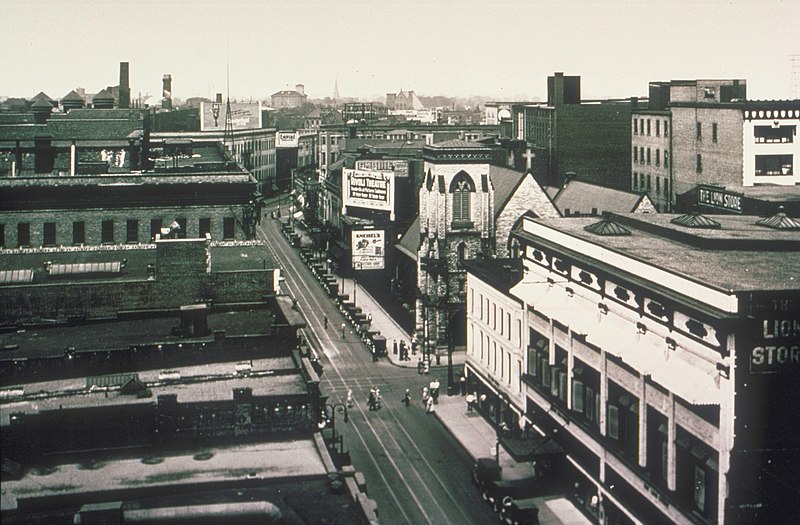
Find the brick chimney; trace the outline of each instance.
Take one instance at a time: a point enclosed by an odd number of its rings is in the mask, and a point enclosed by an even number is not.
[[[162,109],[172,109],[172,93],[171,74],[164,74],[162,84],[163,84],[163,88]]]
[[[296,87],[296,91],[302,95],[304,95],[304,85],[302,84],[297,84]]]
[[[130,108],[130,96],[129,73],[129,62],[120,62],[119,81],[119,100],[118,107],[124,109]]]

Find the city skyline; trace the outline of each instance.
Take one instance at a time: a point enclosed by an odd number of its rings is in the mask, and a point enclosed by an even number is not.
[[[795,35],[800,33],[800,8],[788,2],[713,1],[700,4],[683,0],[661,3],[651,1],[598,3],[575,1],[563,3],[447,1],[429,5],[416,1],[387,5],[347,1],[333,8],[327,3],[310,0],[290,3],[237,1],[226,3],[224,11],[208,0],[127,3],[107,0],[72,2],[10,0],[3,8],[5,39],[0,54],[4,72],[0,79],[1,96],[30,98],[41,90],[56,99],[81,86],[91,93],[118,84],[118,62],[130,62],[131,93],[160,97],[162,75],[172,75],[174,97],[182,99],[228,91],[226,77],[229,71],[231,99],[266,99],[276,91],[303,84],[310,99],[332,97],[336,80],[341,96],[371,100],[406,88],[425,96],[486,96],[500,100],[545,98],[547,76],[556,71],[582,76],[583,98],[646,96],[648,81],[688,78],[745,78],[750,99],[783,99],[791,97],[790,55],[800,53]]]

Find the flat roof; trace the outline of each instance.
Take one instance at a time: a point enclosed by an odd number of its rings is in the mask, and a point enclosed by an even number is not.
[[[251,388],[253,396],[275,396],[308,395],[308,388],[302,374],[289,356],[284,358],[253,360],[252,370],[249,376],[238,376],[235,369],[237,362],[218,363],[179,368],[181,383],[158,379],[163,370],[153,370],[137,372],[140,379],[152,392],[152,397],[139,398],[135,395],[122,395],[119,388],[87,388],[85,377],[18,385],[2,389],[16,394],[5,397],[0,404],[0,426],[9,425],[11,413],[35,414],[50,410],[93,408],[154,404],[158,395],[175,394],[179,403],[205,403],[232,400],[234,388]],[[297,370],[288,374],[284,370]]]
[[[326,476],[327,471],[313,436],[305,439],[238,445],[216,446],[166,453],[140,451],[137,455],[92,461],[54,464],[47,468],[32,469],[19,480],[4,480],[0,510],[9,511],[17,508],[24,499],[58,497],[101,492],[105,494],[120,491],[119,500],[132,499],[136,489],[180,486],[241,481],[256,479],[275,481],[304,476]],[[282,506],[282,499],[276,499],[273,503]],[[328,498],[317,495],[313,500]],[[346,499],[352,502],[351,495],[345,495]],[[172,494],[172,490],[165,490],[164,494]]]
[[[87,282],[102,280],[146,279],[148,275],[148,265],[156,263],[156,251],[154,242],[135,245],[120,245],[107,248],[94,246],[84,247],[69,247],[44,250],[0,250],[0,271],[28,270],[32,269],[35,273],[43,273],[45,262],[50,262],[55,265],[74,264],[112,263],[127,259],[127,264],[115,277],[83,275],[61,276],[56,279],[47,279],[46,282]],[[228,271],[267,269],[277,268],[277,264],[263,241],[211,241],[211,268],[213,272]]]
[[[0,348],[13,348],[2,352],[2,359],[34,358],[62,356],[66,348],[74,348],[76,352],[102,351],[156,344],[177,344],[206,339],[213,340],[213,332],[219,330],[224,331],[227,337],[263,334],[269,333],[272,325],[271,311],[263,305],[255,305],[247,310],[235,310],[220,312],[211,312],[206,316],[210,335],[203,337],[183,338],[172,334],[172,329],[179,326],[181,322],[178,311],[169,316],[125,319],[111,319],[107,321],[73,325],[42,326],[0,334]]]
[[[603,236],[588,232],[584,228],[599,221],[599,217],[584,217],[553,219],[531,219],[536,223],[666,270],[727,291],[771,291],[800,289],[800,232],[775,230],[754,224],[760,217],[732,215],[704,215],[722,224],[720,229],[686,228],[669,222],[680,215],[668,214],[612,214],[611,219],[619,218],[622,225],[631,231],[631,235],[617,236]],[[777,250],[766,241],[791,243],[794,247],[790,250]],[[518,234],[524,238],[530,234],[521,229]],[[730,249],[725,249],[726,240],[730,242]],[[737,249],[744,243],[748,243],[743,249]]]

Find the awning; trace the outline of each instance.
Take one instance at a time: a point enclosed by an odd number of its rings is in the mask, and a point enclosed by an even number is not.
[[[537,460],[541,461],[547,459],[555,459],[565,456],[565,450],[549,437],[537,436],[530,437],[500,437],[500,443],[513,459],[518,462],[524,462]]]

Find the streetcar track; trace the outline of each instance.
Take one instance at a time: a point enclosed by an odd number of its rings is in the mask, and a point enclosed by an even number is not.
[[[422,473],[417,469],[409,466],[420,487],[424,487],[427,498],[431,500],[446,523],[459,523],[470,522],[471,518],[458,503],[452,491],[437,472],[396,415],[389,410],[386,417],[392,419],[394,428],[390,428],[389,422],[383,417],[374,418],[382,422],[373,424],[372,419],[365,413],[362,403],[355,402],[353,409],[364,421],[370,431],[371,444],[382,450],[397,476],[403,484],[428,524],[444,522],[439,520],[431,521],[429,509],[420,501],[414,488],[410,486],[403,471],[378,433],[379,426],[391,437],[391,441],[398,453],[409,457],[402,445],[395,437],[398,428],[429,473]],[[323,379],[326,390],[336,394],[336,399],[343,402],[347,388],[363,393],[376,385],[391,387],[395,381],[387,378],[385,374],[376,375],[383,370],[374,370],[374,363],[369,367],[362,361],[344,352],[330,352],[344,361],[349,361],[361,372],[367,372],[367,378],[345,378],[335,363],[318,333],[309,327],[310,334],[306,334],[306,340],[313,349],[315,343],[335,373],[334,378],[327,374]],[[311,287],[299,275],[308,269],[295,263],[295,255],[286,242],[267,243],[266,246],[279,263],[283,263],[297,273],[284,272],[285,283],[289,290],[297,293],[298,303],[301,299],[307,306],[306,312],[319,326],[323,324],[319,314],[325,309],[313,292]],[[409,517],[379,463],[375,454],[370,448],[364,433],[357,425],[351,425],[352,430],[356,435],[385,485],[390,496],[408,523]],[[454,522],[434,494],[430,482],[431,478],[436,480],[440,488],[459,511],[462,518]],[[323,330],[331,349],[336,347],[327,330]],[[349,349],[353,351],[352,344],[361,340],[347,341]],[[375,373],[375,381],[368,380]],[[267,242],[265,232],[261,230],[262,235]],[[333,325],[334,333],[338,333],[337,327]],[[404,379],[397,378],[398,383]]]

